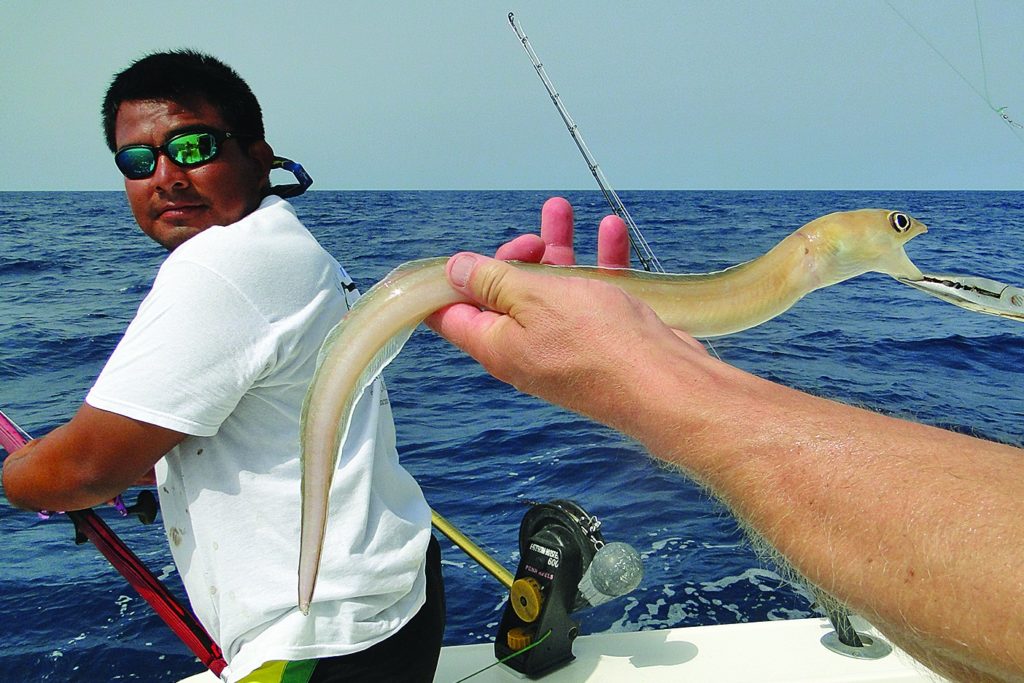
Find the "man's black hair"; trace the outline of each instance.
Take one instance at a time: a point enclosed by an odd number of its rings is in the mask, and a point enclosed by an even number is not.
[[[260,105],[248,85],[233,69],[214,57],[191,50],[176,50],[151,54],[140,59],[115,76],[105,96],[102,109],[103,126],[107,145],[112,152],[116,151],[115,129],[118,109],[124,101],[143,101],[166,100],[187,104],[200,99],[214,106],[232,133],[260,139],[264,138],[264,129]]]

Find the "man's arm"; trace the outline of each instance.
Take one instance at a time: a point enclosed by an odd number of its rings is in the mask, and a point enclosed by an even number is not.
[[[3,468],[3,488],[8,501],[18,507],[35,510],[74,510],[95,506],[111,499],[143,478],[162,456],[185,438],[185,434],[132,419],[83,404],[71,420],[42,438],[31,441],[6,459]]]
[[[962,680],[1022,680],[1024,671],[1024,450],[885,416],[816,397],[762,379],[709,357],[694,339],[680,336],[660,323],[649,308],[606,283],[530,274],[477,255],[456,255],[448,265],[450,281],[489,310],[462,307],[444,312],[433,321],[440,333],[481,362],[489,372],[523,390],[610,425],[638,439],[658,458],[671,462],[711,488],[742,521],[780,552],[799,573],[870,620],[902,647],[938,671]]]

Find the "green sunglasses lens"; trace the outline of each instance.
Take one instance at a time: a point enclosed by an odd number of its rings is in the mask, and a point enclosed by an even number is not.
[[[115,162],[120,171],[129,179],[137,179],[147,177],[153,173],[156,163],[156,153],[151,147],[131,147],[120,150],[115,156]]]
[[[216,156],[218,150],[216,137],[212,133],[206,132],[196,132],[182,135],[173,138],[167,142],[164,148],[171,159],[180,166],[189,167],[204,163]]]

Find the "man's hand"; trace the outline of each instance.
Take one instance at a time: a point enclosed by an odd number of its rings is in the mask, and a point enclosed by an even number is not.
[[[448,261],[447,270],[450,284],[477,303],[451,307],[433,316],[433,329],[478,361],[491,374],[523,391],[631,432],[634,427],[623,422],[629,411],[623,407],[626,394],[638,387],[655,386],[670,369],[702,364],[707,358],[702,346],[690,336],[677,333],[663,324],[648,306],[609,283],[593,280],[532,273],[481,255],[461,252]]]
[[[554,197],[547,200],[541,210],[541,234],[524,234],[502,245],[495,253],[495,259],[557,265],[575,265],[574,236],[574,218],[572,206],[564,198]],[[627,225],[618,217],[610,214],[601,221],[598,231],[598,266],[608,268],[629,268],[630,248]],[[443,319],[464,321],[481,312],[478,307],[468,304],[456,304],[427,317],[425,323],[438,332]]]
[[[495,253],[495,257],[501,260],[510,260],[557,265],[575,265],[574,238],[574,219],[572,206],[562,197],[553,197],[544,203],[541,213],[541,234],[524,234],[502,245]],[[610,215],[602,219],[598,232],[598,265],[607,268],[625,268],[629,266],[629,251],[628,228],[618,216]]]
[[[610,284],[588,280],[529,274],[476,254],[462,253],[450,259],[447,270],[451,284],[468,295],[476,304],[455,304],[432,315],[426,321],[429,326],[481,363],[488,372],[524,391],[598,419],[615,408],[599,399],[592,405],[583,405],[583,396],[615,397],[615,392],[606,391],[605,383],[628,381],[612,375],[625,369],[635,374],[624,359],[644,344],[659,342],[678,345],[680,336],[687,344],[682,349],[704,355],[703,347],[693,338],[665,327],[648,307]],[[554,196],[542,208],[540,235],[525,234],[501,246],[496,253],[496,259],[563,265],[574,265],[572,206],[565,200]],[[603,218],[598,233],[598,266],[608,268],[628,268],[630,248],[626,224],[615,215]],[[626,327],[636,328],[628,337],[635,340],[633,349],[624,349],[618,341]],[[595,353],[595,348],[603,343],[608,347]]]

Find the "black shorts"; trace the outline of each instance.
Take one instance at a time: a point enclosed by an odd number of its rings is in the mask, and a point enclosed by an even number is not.
[[[318,660],[308,683],[387,682],[431,683],[437,666],[445,625],[445,599],[440,547],[435,537],[431,537],[427,552],[426,573],[426,602],[411,621],[389,638],[361,652]]]

